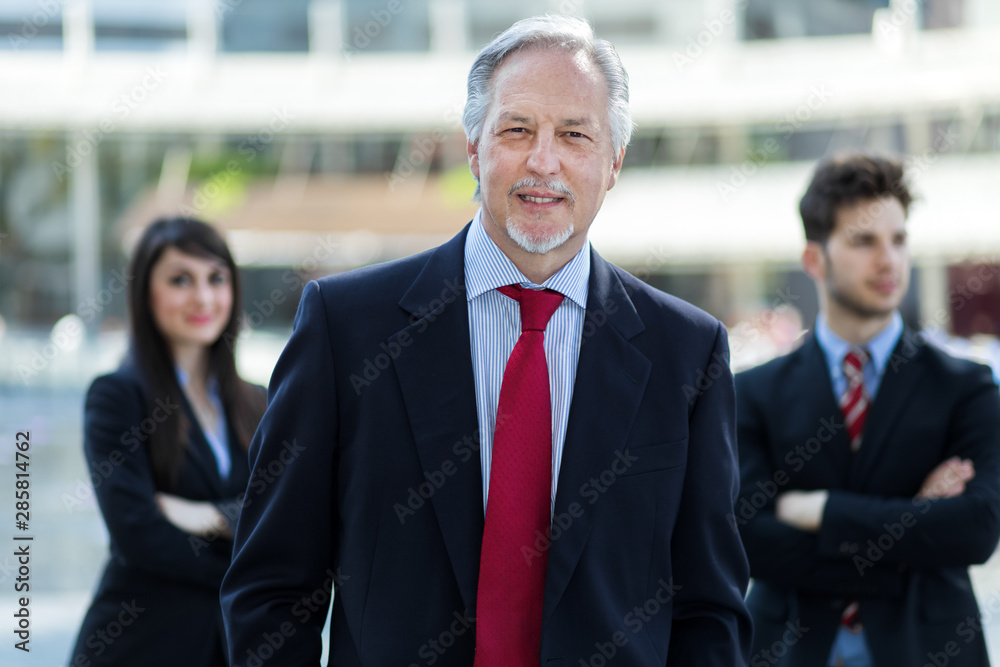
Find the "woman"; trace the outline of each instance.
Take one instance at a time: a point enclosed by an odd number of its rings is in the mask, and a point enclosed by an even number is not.
[[[230,561],[232,529],[249,476],[246,451],[264,408],[264,390],[240,380],[236,370],[233,345],[238,334],[240,306],[239,274],[226,244],[212,227],[193,219],[175,218],[156,221],[142,234],[129,269],[130,350],[127,361],[114,373],[97,378],[90,387],[85,404],[84,447],[89,469],[108,473],[93,476],[95,491],[110,537],[110,558],[69,660],[71,665],[227,666],[218,590]]]

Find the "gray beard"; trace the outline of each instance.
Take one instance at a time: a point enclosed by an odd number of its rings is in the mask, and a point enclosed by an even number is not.
[[[545,254],[564,244],[572,235],[575,229],[572,222],[569,227],[555,235],[539,240],[535,240],[519,229],[508,217],[506,227],[508,236],[520,247],[527,252],[535,254]]]

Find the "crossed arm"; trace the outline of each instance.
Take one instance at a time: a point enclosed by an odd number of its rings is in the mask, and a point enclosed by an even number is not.
[[[955,396],[948,420],[947,438],[941,445],[946,459],[929,472],[913,497],[891,497],[865,492],[831,489],[802,491],[790,485],[746,516],[737,518],[755,578],[821,595],[894,595],[901,592],[907,568],[938,568],[982,563],[992,554],[1000,537],[1000,394],[986,371],[965,383],[960,396]],[[768,444],[771,434],[757,397],[767,394],[747,387],[739,401],[739,440],[744,507],[752,493],[775,479],[776,474]],[[877,542],[892,531],[892,546],[859,566],[857,558],[866,558],[870,542]]]
[[[779,521],[800,530],[814,533],[819,531],[829,494],[828,489],[814,491],[789,491],[781,494],[776,498],[775,514]],[[939,464],[925,479],[915,499],[932,499],[951,498],[962,495],[965,490],[965,486],[975,475],[973,461],[954,456]]]
[[[178,496],[161,492],[157,492],[154,497],[157,506],[166,519],[177,528],[189,534],[201,537],[221,536],[231,540],[233,536],[232,525],[213,503],[206,501],[194,501]]]

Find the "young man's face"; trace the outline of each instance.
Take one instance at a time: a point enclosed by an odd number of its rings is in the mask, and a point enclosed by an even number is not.
[[[906,293],[909,281],[910,265],[905,224],[906,214],[900,202],[893,196],[863,201],[837,209],[835,228],[824,246],[811,241],[814,262],[807,269],[814,279],[822,282],[827,298],[828,316],[846,315],[858,319],[877,319],[889,316],[896,310]]]

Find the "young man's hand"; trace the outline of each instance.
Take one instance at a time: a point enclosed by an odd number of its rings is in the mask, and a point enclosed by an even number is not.
[[[941,463],[928,475],[916,497],[919,498],[932,499],[949,498],[961,495],[965,489],[965,484],[975,476],[974,466],[971,460],[952,457]]]
[[[801,530],[812,532],[817,532],[822,522],[822,517],[829,494],[827,490],[818,490],[816,491],[788,491],[778,496],[776,503],[776,515],[779,520]]]

